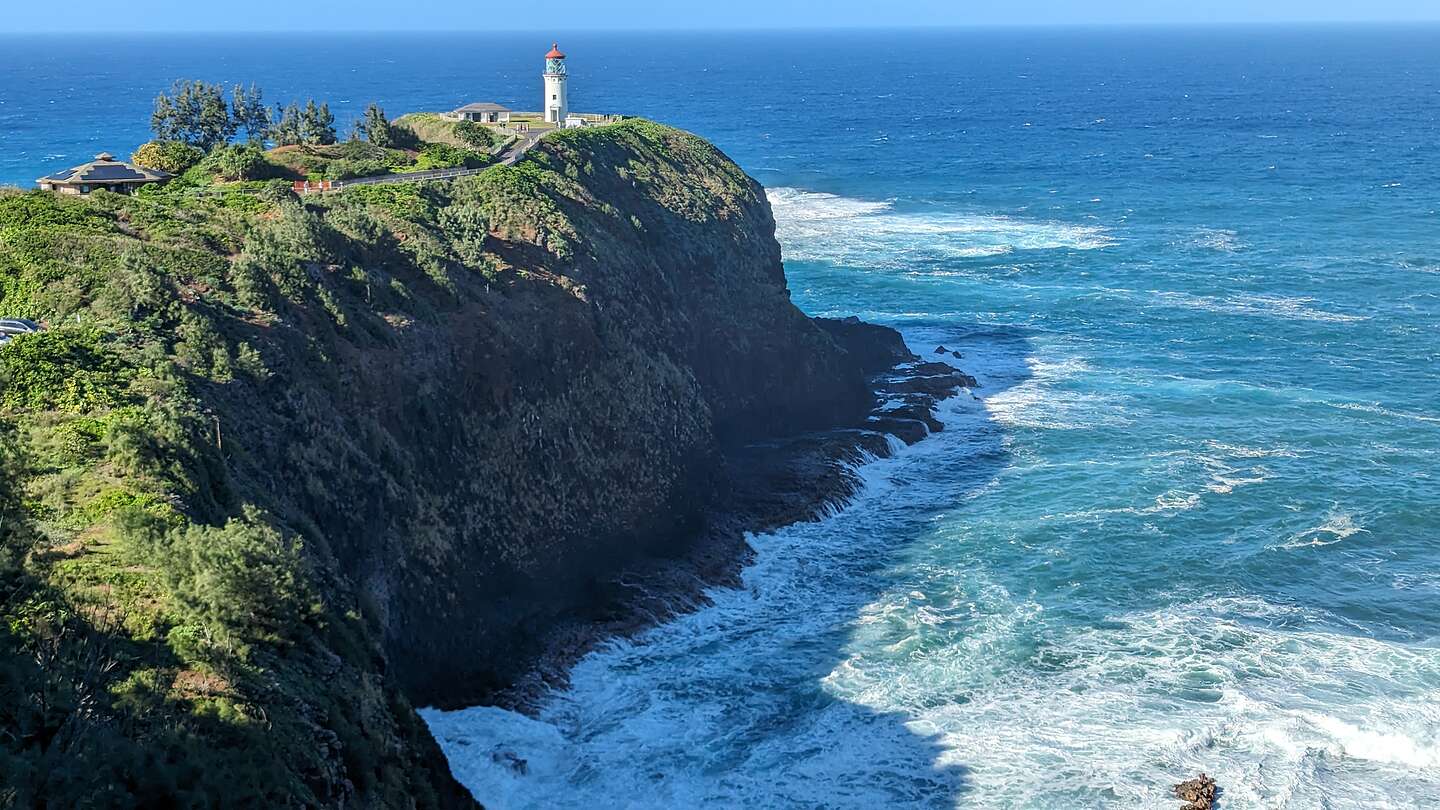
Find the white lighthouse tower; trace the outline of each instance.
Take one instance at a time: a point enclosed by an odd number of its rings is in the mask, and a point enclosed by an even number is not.
[[[546,55],[544,78],[544,103],[542,108],[547,122],[553,123],[558,127],[563,127],[568,111],[567,80],[568,76],[565,60],[565,54],[560,51],[556,43]]]

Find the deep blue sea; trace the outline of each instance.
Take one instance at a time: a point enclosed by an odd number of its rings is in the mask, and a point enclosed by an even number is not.
[[[740,589],[715,591],[713,606],[591,655],[534,718],[490,708],[426,714],[460,778],[490,807],[780,807],[1164,808],[1178,805],[1169,786],[1204,770],[1219,779],[1227,808],[1425,808],[1440,796],[1440,26],[745,34],[335,36],[94,39],[0,38],[0,181],[23,183],[104,149],[123,154],[145,139],[150,99],[176,76],[260,83],[272,102],[313,95],[330,100],[343,124],[372,99],[392,113],[486,100],[535,109],[542,57],[554,37],[569,54],[573,107],[650,116],[708,136],[770,189],[795,301],[812,314],[857,315],[900,328],[916,351],[954,348],[983,387],[946,405],[946,432],[861,471],[869,486],[854,505],[826,519],[753,539],[759,555]]]

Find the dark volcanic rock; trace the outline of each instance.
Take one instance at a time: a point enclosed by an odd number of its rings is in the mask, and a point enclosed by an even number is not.
[[[875,412],[876,417],[912,420],[923,422],[931,433],[939,432],[944,429],[944,424],[934,416],[934,402],[933,398],[920,395],[913,395],[918,401],[884,407]]]
[[[908,445],[912,445],[926,438],[930,432],[926,423],[917,419],[897,418],[876,415],[870,418],[868,425],[876,430],[896,436]]]
[[[1185,802],[1181,810],[1213,810],[1218,792],[1216,781],[1205,773],[1201,773],[1198,777],[1177,784],[1174,788],[1175,796]]]
[[[979,384],[974,378],[960,372],[956,371],[949,374],[929,376],[918,376],[886,381],[878,387],[883,392],[902,394],[917,393],[942,398],[953,396],[961,387],[975,387]]]
[[[947,375],[959,372],[959,370],[947,363],[932,361],[930,362],[918,362],[906,369],[915,375],[922,376]]]
[[[814,322],[857,362],[865,373],[874,374],[888,370],[899,364],[918,359],[905,345],[899,333],[887,327],[866,323],[853,316],[842,319],[815,318]]]

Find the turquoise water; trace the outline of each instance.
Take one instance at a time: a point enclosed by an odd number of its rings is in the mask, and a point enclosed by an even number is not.
[[[856,503],[828,518],[753,539],[759,556],[739,589],[714,592],[714,606],[587,657],[533,719],[491,708],[426,714],[460,778],[490,807],[1175,807],[1168,786],[1203,769],[1220,780],[1228,808],[1420,808],[1440,795],[1440,340],[1440,27],[744,35],[565,36],[576,108],[640,112],[706,134],[770,188],[794,300],[812,314],[855,314],[900,328],[916,351],[957,348],[983,388],[946,404],[947,431],[861,471],[869,484]],[[135,43],[57,55],[33,39],[0,53],[0,177],[21,181],[100,144],[116,152],[142,140],[149,97],[176,75],[258,81],[283,99],[312,85],[346,115],[376,97],[393,111],[491,99],[523,107],[551,38],[504,35],[487,48],[425,47],[401,36],[310,43],[271,39],[186,40],[163,50]],[[80,118],[59,126],[50,112],[50,100],[65,98]]]
[[[948,408],[946,433],[864,471],[870,489],[843,514],[760,538],[742,590],[715,593],[715,606],[589,657],[535,720],[490,709],[428,716],[462,779],[496,807],[1169,807],[1169,786],[1202,770],[1219,778],[1228,808],[1423,807],[1440,794],[1440,480],[1440,229],[1436,189],[1440,187],[1440,34],[1215,31],[1207,35],[1033,34],[1002,43],[960,36],[923,58],[904,48],[863,58],[838,46],[807,63],[817,76],[857,59],[838,92],[804,99],[821,110],[858,112],[792,128],[776,94],[765,141],[731,150],[770,187],[795,300],[813,314],[855,314],[901,328],[914,349],[958,348],[984,387]],[[528,760],[525,776],[504,765],[504,751]],[[914,106],[933,92],[934,112]]]

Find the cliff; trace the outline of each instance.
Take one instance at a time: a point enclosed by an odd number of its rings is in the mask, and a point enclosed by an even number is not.
[[[644,121],[551,135],[522,162],[451,183],[370,186],[304,202],[273,186],[197,198],[178,188],[68,200],[35,193],[0,193],[0,315],[43,318],[51,329],[0,346],[1,559],[0,722],[13,732],[0,739],[0,806],[197,803],[371,807],[470,806],[411,705],[455,705],[500,694],[547,657],[583,650],[583,627],[623,628],[629,610],[616,578],[678,564],[733,568],[737,555],[706,550],[705,539],[796,519],[849,485],[836,461],[886,446],[874,427],[914,440],[932,401],[965,381],[946,367],[914,370],[933,383],[901,386],[887,412],[873,416],[872,376],[910,358],[893,331],[807,318],[790,303],[769,208],[758,185],[704,140]]]

